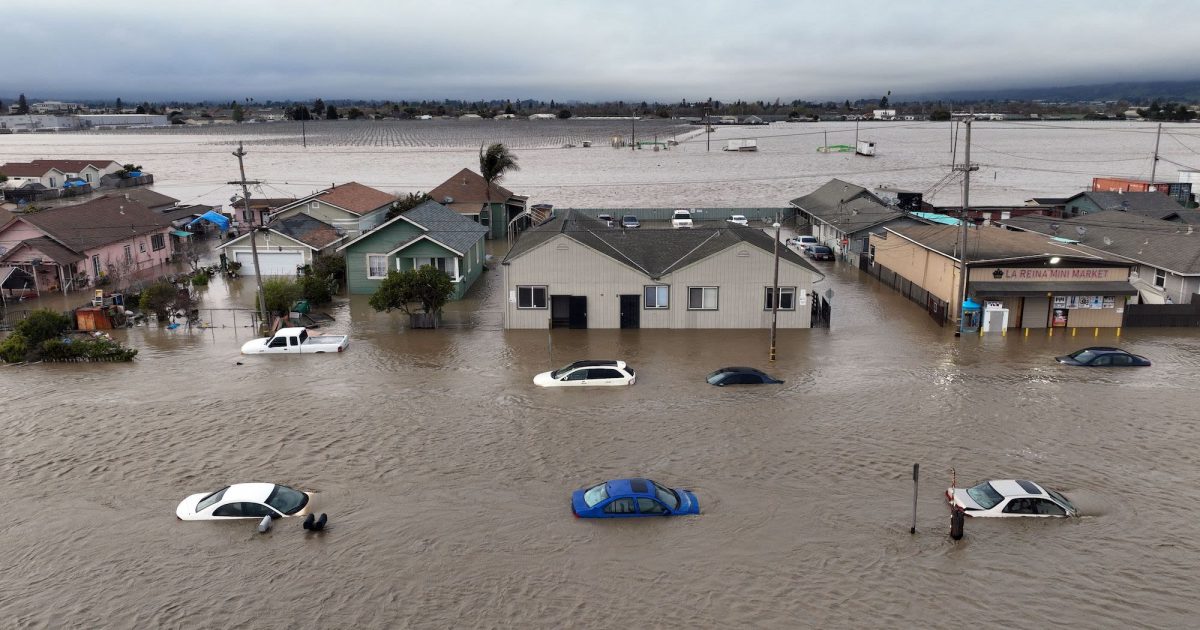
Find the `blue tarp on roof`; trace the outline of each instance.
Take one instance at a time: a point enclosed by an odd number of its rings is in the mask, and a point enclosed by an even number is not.
[[[960,220],[943,214],[923,212],[911,212],[912,215],[925,220],[940,224],[951,225],[960,225]]]
[[[186,224],[189,226],[201,221],[205,220],[218,226],[221,231],[224,232],[230,228],[230,219],[226,216],[214,211],[209,211]]]

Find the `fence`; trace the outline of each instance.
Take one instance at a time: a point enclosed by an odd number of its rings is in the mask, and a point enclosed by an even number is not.
[[[949,318],[949,303],[942,300],[910,281],[880,264],[876,263],[868,268],[863,268],[867,272],[917,304],[921,305],[939,326],[944,326]]]
[[[1185,327],[1200,326],[1200,294],[1193,295],[1192,304],[1137,304],[1127,305],[1123,323],[1124,327]]]

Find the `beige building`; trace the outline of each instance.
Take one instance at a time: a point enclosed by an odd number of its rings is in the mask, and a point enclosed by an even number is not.
[[[991,332],[1006,328],[1084,327],[1121,327],[1126,301],[1138,291],[1129,283],[1131,264],[1109,254],[1085,246],[1060,242],[1049,236],[994,227],[968,228],[966,296],[979,305],[982,325]],[[887,229],[883,235],[871,234],[872,274],[887,280],[933,312],[943,308],[951,319],[959,318],[960,229],[954,226],[937,225]]]
[[[559,327],[582,328],[765,328],[771,326],[775,240],[759,228],[731,227],[680,229],[623,229],[570,211],[522,234],[502,263],[505,294],[504,327],[512,329]],[[781,242],[780,246],[778,327],[803,328],[810,327],[813,284],[824,276]]]

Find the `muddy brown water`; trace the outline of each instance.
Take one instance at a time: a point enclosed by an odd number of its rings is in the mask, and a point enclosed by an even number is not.
[[[453,327],[438,331],[397,331],[398,316],[372,313],[362,296],[337,302],[330,331],[353,335],[345,354],[301,357],[241,357],[237,347],[251,335],[221,311],[204,317],[221,328],[202,330],[137,328],[117,334],[142,351],[134,363],[0,367],[0,627],[426,627],[433,628],[690,627],[1002,627],[1070,624],[1080,627],[1193,627],[1200,560],[1197,399],[1200,335],[1191,330],[1129,330],[1118,344],[1155,360],[1152,369],[1100,371],[1059,367],[1052,357],[1098,341],[1090,336],[955,338],[911,303],[852,269],[833,266],[827,285],[835,291],[832,329],[782,332],[775,374],[787,380],[781,387],[713,388],[702,381],[708,370],[733,363],[766,367],[766,331],[553,331],[552,352],[546,331],[502,331],[497,271],[447,315]],[[232,481],[274,481],[317,492],[316,508],[331,515],[327,532],[309,535],[292,518],[259,535],[253,523],[184,523],[173,517],[179,499]],[[952,543],[943,493],[953,466],[963,483],[997,477],[1030,478],[1063,489],[1087,514],[1075,520],[968,520],[966,539]],[[600,523],[570,517],[569,492],[599,479],[641,474],[697,493],[704,513],[695,517]],[[530,377],[551,365],[585,357],[623,358],[640,371],[635,387],[561,392],[534,388]],[[215,307],[250,303],[250,284],[214,282],[205,298]],[[922,463],[917,535],[910,535],[911,465]]]

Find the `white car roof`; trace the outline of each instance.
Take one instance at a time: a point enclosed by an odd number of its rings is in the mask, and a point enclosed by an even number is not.
[[[306,329],[303,327],[290,327],[288,328],[281,328],[274,334],[279,335],[290,336],[295,335],[297,336]]]
[[[251,502],[264,503],[277,484],[265,483],[240,483],[231,485],[222,497],[222,503],[233,502]]]
[[[1045,491],[1037,484],[1023,480],[990,480],[989,483],[996,491],[1005,497],[1017,497],[1040,496],[1046,495]],[[1022,484],[1028,484],[1038,490],[1036,493],[1028,491]]]

